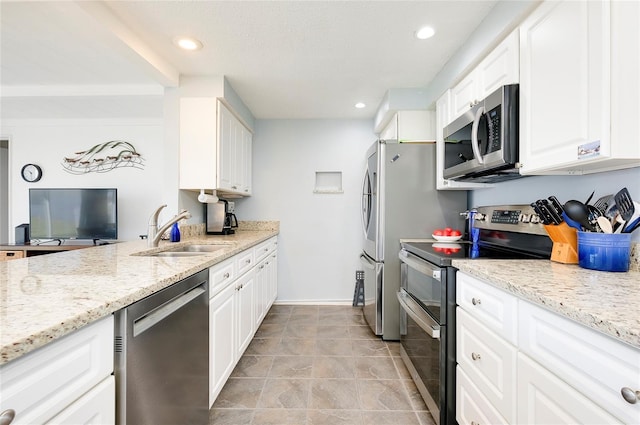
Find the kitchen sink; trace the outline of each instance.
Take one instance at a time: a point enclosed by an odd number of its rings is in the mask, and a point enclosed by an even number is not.
[[[214,252],[218,250],[223,249],[229,245],[223,245],[201,244],[194,244],[190,245],[184,245],[164,252],[171,252],[178,253],[176,252],[189,253],[201,253]]]
[[[217,251],[229,246],[229,244],[191,244],[189,245],[184,245],[158,252],[154,252],[148,253],[144,252],[133,255],[157,257],[185,257],[198,256]]]

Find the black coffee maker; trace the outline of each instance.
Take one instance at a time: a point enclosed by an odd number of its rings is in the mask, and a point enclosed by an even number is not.
[[[221,200],[216,203],[209,203],[205,204],[206,228],[206,234],[221,235],[234,234],[235,230],[238,226],[237,218],[230,207],[229,202],[225,200]]]

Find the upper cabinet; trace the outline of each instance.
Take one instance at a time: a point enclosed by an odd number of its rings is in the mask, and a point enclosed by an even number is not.
[[[519,54],[518,31],[514,31],[483,59],[481,63],[455,86],[451,90],[449,106],[449,118],[444,124],[445,126],[466,112],[474,105],[503,85],[519,83]]]
[[[637,137],[637,124],[640,120],[640,69],[638,59],[640,55],[640,5],[636,2],[598,2],[551,1],[541,4],[520,26],[520,150],[521,174],[582,174],[640,166],[640,144]]]
[[[389,122],[379,134],[380,139],[387,140],[397,140],[398,142],[409,141],[415,142],[420,141],[434,141],[436,137],[435,132],[436,127],[435,122],[435,115],[434,111],[422,110],[402,110],[394,114]]]
[[[180,189],[195,190],[217,190],[221,196],[251,196],[251,173],[252,133],[233,112],[230,108],[217,98],[201,97],[197,98],[181,98],[180,103]]]

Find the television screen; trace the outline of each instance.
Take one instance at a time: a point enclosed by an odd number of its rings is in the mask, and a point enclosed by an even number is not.
[[[38,188],[29,190],[30,232],[32,239],[117,239],[117,189],[89,188],[77,189],[42,189]]]

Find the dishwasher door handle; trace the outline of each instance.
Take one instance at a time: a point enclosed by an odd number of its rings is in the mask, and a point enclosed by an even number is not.
[[[201,295],[206,292],[206,284],[202,284],[194,288],[173,298],[157,308],[135,320],[133,323],[133,337],[136,337],[152,327]]]

